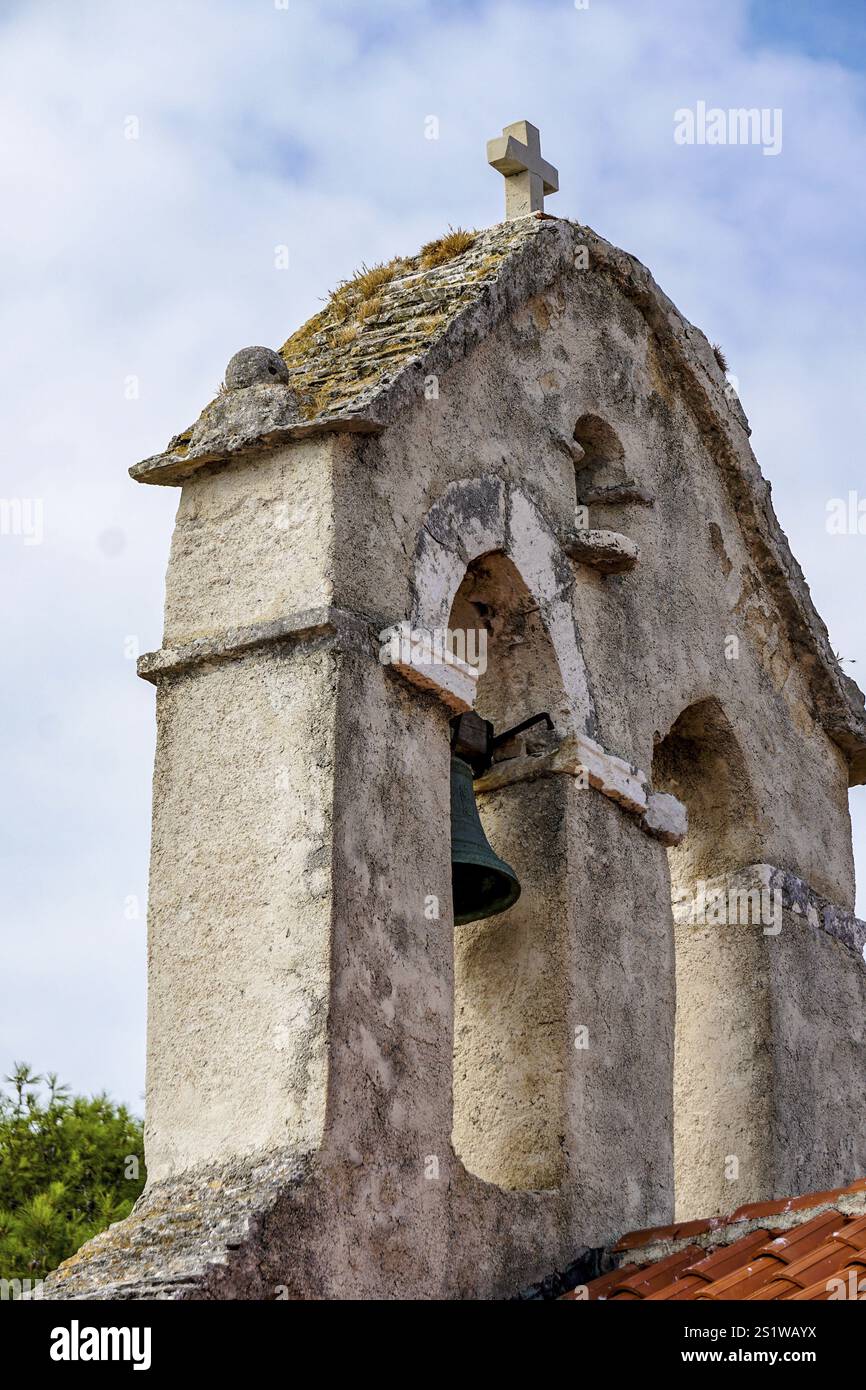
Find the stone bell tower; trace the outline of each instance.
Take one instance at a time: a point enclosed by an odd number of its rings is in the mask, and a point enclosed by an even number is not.
[[[687,748],[721,728],[736,744],[729,825],[702,829],[694,874],[784,865],[819,903],[838,903],[836,947],[852,1009],[862,994],[845,789],[866,767],[862,699],[839,672],[776,522],[740,410],[703,336],[676,313],[644,268],[584,227],[536,211],[555,179],[530,125],[491,143],[510,188],[507,221],[482,233],[456,233],[348,283],[278,352],[248,348],[230,362],[224,390],[163,453],[132,468],[136,481],[182,489],[167,574],[164,645],[139,664],[156,691],[157,737],[150,892],[146,1190],[130,1220],[99,1237],[53,1278],[49,1296],[223,1298],[506,1297],[633,1227],[672,1219],[676,1190],[714,1204],[728,1153],[741,1155],[740,1201],[771,1194],[793,1161],[773,1144],[770,1109],[797,1109],[801,1141],[820,1099],[768,1082],[765,1059],[792,1053],[801,1023],[778,1009],[771,938],[747,928],[762,987],[747,993],[717,939],[700,944],[716,990],[701,1000],[703,1027],[721,1040],[722,1063],[696,1048],[677,1061],[674,1016],[692,974],[679,960],[671,892],[692,804],[704,815]],[[508,910],[454,927],[449,775],[455,717],[472,711],[499,733],[547,715],[494,748],[473,782],[485,834],[522,886]],[[675,1106],[694,1117],[706,1093],[714,1097],[681,1183],[674,1170]],[[832,1124],[820,1156],[800,1158],[814,1179],[854,1158]],[[725,659],[725,637],[734,629],[743,639],[739,664]],[[718,722],[681,721],[704,700]],[[851,1048],[862,1059],[862,1025],[851,1018]],[[837,1080],[844,1093],[859,1085],[852,1063]],[[815,1021],[825,1004],[811,994],[800,1005]],[[784,815],[766,793],[782,779]]]

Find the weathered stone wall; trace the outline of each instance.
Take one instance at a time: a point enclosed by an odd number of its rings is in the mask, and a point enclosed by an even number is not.
[[[769,946],[760,924],[702,925],[676,923],[676,989],[677,993],[674,1098],[675,1219],[686,1221],[729,1211],[734,1206],[767,1198],[777,1191],[772,1130],[774,1121],[769,982]]]
[[[328,605],[331,599],[332,576],[331,547],[333,519],[331,476],[332,439],[327,438],[302,442],[227,466],[215,465],[189,479],[183,487],[173,535],[166,584],[164,646],[178,646],[237,627],[271,622],[294,612]]]
[[[675,1109],[677,1219],[728,1211],[768,1191],[783,1195],[841,1185],[863,1166],[866,1155],[857,1117],[866,1069],[866,1029],[864,1021],[866,923],[825,900],[793,873],[764,864],[754,864],[701,881],[698,892],[677,903],[677,1059],[674,1091],[688,1097],[689,1104]]]
[[[573,609],[594,706],[592,730],[604,745],[638,766],[651,769],[655,749],[684,711],[712,699],[730,727],[740,762],[723,810],[725,826],[710,824],[678,852],[691,882],[756,861],[784,864],[841,906],[852,906],[854,886],[845,758],[817,719],[808,678],[741,526],[741,516],[707,432],[670,370],[642,311],[597,277],[576,271],[527,303],[438,381],[438,397],[423,396],[380,437],[353,441],[337,460],[335,601],[391,621],[413,612],[412,584],[419,528],[444,488],[462,478],[492,475],[523,489],[560,536],[573,526],[574,505],[588,489],[560,442],[588,412],[604,418],[622,442],[621,472],[656,502],[590,505],[590,525],[623,531],[639,543],[641,562],[630,574],[603,577],[587,566],[575,565]],[[730,1203],[725,1160],[735,1154],[739,1165],[738,1201],[770,1195],[782,1181],[771,1142],[770,1023],[761,941],[754,962],[713,935],[704,942],[704,958],[689,935],[682,937],[676,974],[682,998],[676,1106],[681,1150],[680,1212],[689,1216]],[[617,1084],[630,1100],[647,1087],[659,1106],[671,1106],[664,1067],[642,1071],[638,1059]],[[370,547],[359,559],[352,532],[362,511],[376,536],[397,538],[393,548]],[[727,425],[736,448],[748,455],[748,435],[732,404]],[[460,515],[449,534],[424,535],[424,546],[460,547]],[[629,950],[639,923],[623,923],[624,947]],[[722,766],[731,751],[720,738],[714,754]],[[711,805],[715,792],[711,767],[703,799]],[[648,1037],[636,1055],[645,1060],[657,1043]],[[688,802],[687,788],[663,785]],[[672,891],[682,893],[686,880],[678,873]],[[814,834],[818,805],[823,834]],[[792,1090],[786,1104],[802,1105]]]
[[[270,650],[162,682],[159,692],[150,891],[146,1161],[151,1182],[195,1163],[221,1161],[283,1147],[300,1154],[316,1147],[324,1124],[327,1020],[330,984],[331,855],[336,668],[334,652],[320,648]]]
[[[573,1039],[577,1028],[586,1026],[589,1047],[571,1051],[568,1082],[574,1234],[592,1246],[609,1243],[605,1232],[613,1226],[625,1231],[673,1218],[673,1166],[672,1075],[675,997],[674,958],[668,873],[664,846],[650,839],[613,801],[590,790],[573,790],[574,817],[569,832],[571,921],[568,975],[573,993],[568,1032]]]
[[[395,620],[410,611],[410,580],[418,533],[428,510],[451,481],[491,473],[513,483],[533,498],[555,531],[573,527],[576,490],[574,466],[556,440],[570,437],[578,418],[590,411],[608,420],[623,443],[626,472],[656,496],[655,505],[592,506],[589,524],[623,531],[638,542],[643,557],[634,572],[603,577],[587,566],[576,566],[573,609],[598,713],[601,742],[641,767],[650,769],[655,745],[686,707],[711,695],[719,701],[743,746],[754,786],[760,850],[751,857],[786,864],[843,906],[853,903],[853,869],[845,758],[814,718],[806,678],[747,546],[721,469],[658,351],[643,314],[603,278],[577,270],[506,320],[438,381],[438,400],[423,396],[380,436],[346,443],[335,467],[335,603]],[[728,425],[739,449],[748,453],[748,437],[732,411]],[[739,659],[725,659],[727,636],[740,637]],[[815,803],[822,805],[823,836],[813,834]],[[362,531],[373,543],[360,545]]]
[[[159,681],[150,890],[146,1159],[151,1183],[196,1163],[222,1161],[282,1148],[301,1154],[317,1147],[324,1123],[327,1019],[330,985],[331,853],[337,669],[333,641],[320,635],[302,648],[290,642],[183,668]],[[189,480],[182,493],[166,585],[165,647],[213,638],[217,645],[233,630],[274,621],[327,599],[330,592],[329,536],[331,525],[329,446],[311,441],[234,468],[217,468]]]
[[[569,779],[563,776],[514,785],[481,798],[481,815],[486,833],[499,854],[516,870],[522,889],[518,902],[501,918],[470,923],[454,929],[455,987],[454,1108],[453,1140],[456,1153],[471,1173],[505,1188],[557,1188],[566,1177],[567,1089],[574,1039],[568,1035],[566,1009],[571,988],[566,970],[567,934],[572,922],[568,897],[570,844]]]
[[[783,865],[844,909],[854,901],[846,760],[819,717],[814,683],[791,638],[797,624],[768,558],[745,530],[742,479],[755,473],[738,404],[726,400],[708,343],[634,273],[586,232],[606,267],[570,268],[579,228],[539,232],[537,259],[551,274],[501,318],[496,293],[470,306],[474,328],[427,361],[439,390],[408,368],[385,432],[300,441],[204,468],[184,485],[166,592],[166,648],[141,668],[160,685],[150,918],[151,954],[147,1191],[129,1225],[101,1239],[53,1284],[56,1291],[201,1297],[491,1297],[512,1293],[628,1228],[670,1221],[674,1202],[674,1136],[703,1116],[732,1117],[752,1195],[844,1177],[844,1131],[814,1083],[798,1090],[789,1054],[803,1067],[813,1027],[828,1057],[833,971],[847,1018],[833,1066],[844,1098],[859,1085],[862,966],[832,942],[783,933],[784,947],[675,957],[671,892],[746,862]],[[527,888],[510,936],[505,916],[454,940],[449,891],[448,707],[378,663],[376,632],[417,612],[449,610],[467,565],[499,534],[534,608],[525,632],[547,625],[555,662],[512,661],[521,681],[483,694],[497,720],[524,702],[549,701],[557,739],[587,734],[626,761],[618,769],[639,790],[657,749],[684,712],[714,700],[742,758],[737,824],[722,841],[712,832],[713,761],[702,786],[665,784],[697,809],[704,830],[670,857],[632,813],[551,763],[546,786],[517,764],[482,798],[494,847],[522,862]],[[635,481],[640,500],[590,503],[590,525],[623,533],[641,548],[637,568],[610,576],[566,557],[578,503],[595,487]],[[720,1123],[704,1149],[696,1145],[684,1192],[706,1211],[729,1137]],[[616,457],[575,475],[574,425],[591,414],[618,438]],[[703,1045],[702,1009],[709,1010],[713,1069],[674,1068],[675,988],[689,996],[679,1021],[687,1052]],[[430,513],[452,483],[485,477],[480,504],[457,492],[452,516]],[[754,1113],[768,1056],[773,1096]],[[609,436],[596,424],[582,432],[587,448]],[[501,640],[495,597],[482,617]],[[444,585],[430,604],[418,586]]]
[[[866,1172],[866,1133],[863,1126],[864,1090],[866,1083],[866,967],[861,948],[859,953],[792,911],[784,911],[782,930],[769,946],[771,991],[774,1110],[771,1128],[776,1188],[781,1194],[833,1187]]]

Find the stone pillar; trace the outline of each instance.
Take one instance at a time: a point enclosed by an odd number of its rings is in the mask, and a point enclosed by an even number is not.
[[[168,575],[165,647],[140,664],[159,691],[150,912],[147,1139],[148,1185],[131,1218],[93,1241],[52,1279],[48,1296],[230,1298],[501,1297],[571,1265],[583,1247],[607,1244],[623,1229],[670,1218],[671,942],[664,848],[640,822],[644,775],[586,742],[626,780],[578,785],[572,757],[558,768],[528,756],[483,803],[492,833],[526,879],[520,911],[472,928],[455,943],[450,883],[449,726],[455,692],[428,673],[420,686],[379,661],[380,617],[341,606],[333,588],[333,444],[300,444],[198,475],[184,486]],[[542,609],[550,651],[526,641],[513,692],[497,675],[493,684],[528,714],[548,704],[567,728],[586,692],[567,588],[567,564],[549,533],[530,531],[527,506],[515,498],[510,513],[526,523],[500,576],[507,592],[524,568],[553,593]],[[465,1088],[454,1125],[455,951],[463,974],[463,1002],[485,1025],[455,1060],[471,1065],[481,1124],[469,1144]],[[630,811],[594,787],[629,798]]]
[[[299,445],[215,472],[198,473],[183,486],[167,576],[164,648],[141,663],[141,674],[157,684],[157,734],[148,925],[149,945],[146,1159],[151,1183],[194,1165],[233,1160],[283,1148],[299,1154],[314,1152],[320,1141],[325,1117],[326,1025],[329,1003],[332,802],[338,668],[343,637],[330,610],[330,457],[327,442]]]
[[[674,1148],[676,1156],[676,1216],[679,1221],[732,1212],[739,1205],[768,1198],[774,1194],[773,1151],[773,1096],[769,980],[770,947],[760,920],[691,922],[692,902],[688,904],[685,918],[676,922],[676,972],[677,992]]]
[[[330,959],[331,839],[336,684],[339,661],[331,637],[265,646],[228,660],[160,678],[150,887],[146,1160],[151,1181],[166,1177],[197,1163],[234,1159],[284,1146],[303,1154],[319,1146],[324,1122]]]

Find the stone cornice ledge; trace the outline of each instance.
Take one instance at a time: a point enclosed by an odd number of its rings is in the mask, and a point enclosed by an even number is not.
[[[474,705],[479,675],[478,669],[461,660],[446,650],[441,661],[393,660],[389,663],[405,680],[421,689],[431,692],[456,714],[471,711]]]
[[[755,890],[779,895],[782,909],[800,918],[811,928],[825,932],[854,954],[866,965],[866,922],[860,919],[851,911],[829,901],[792,871],[764,863],[756,863],[706,880],[703,885],[705,898],[708,902],[715,893],[748,893]],[[674,908],[675,920],[686,923],[693,919],[694,898],[683,898]]]
[[[339,433],[370,434],[381,433],[385,426],[371,415],[347,412],[341,415],[325,415],[309,422],[273,423],[261,416],[252,415],[246,420],[239,412],[239,423],[224,437],[209,437],[199,446],[175,452],[169,450],[136,463],[127,471],[135,482],[171,486],[179,486],[196,472],[208,465],[225,464],[250,453],[273,449],[312,437]],[[232,394],[245,397],[254,393],[257,388],[249,388]],[[258,388],[274,395],[274,388]]]
[[[567,736],[553,751],[536,756],[528,755],[505,760],[496,764],[474,784],[478,793],[496,791],[518,782],[560,774],[573,775],[622,806],[624,810],[639,817],[641,827],[650,835],[669,845],[679,844],[687,833],[688,823],[686,806],[669,794],[652,792],[647,775],[634,765],[608,751],[586,734]]]
[[[567,735],[556,747],[538,755],[527,755],[501,760],[474,782],[478,793],[497,791],[512,784],[541,777],[565,774],[574,776],[622,806],[624,810],[639,817],[642,829],[668,846],[679,844],[688,832],[688,818],[686,806],[672,795],[652,791],[646,774],[634,765],[608,751],[585,733]],[[392,658],[389,664],[407,682],[436,696],[454,713],[473,709],[478,677],[478,670],[446,651],[440,660],[427,662],[411,659],[411,652],[407,651],[404,659]]]
[[[298,611],[270,622],[234,628],[175,647],[168,647],[140,656],[137,663],[137,674],[154,685],[163,677],[177,675],[199,666],[235,659],[255,649],[276,643],[309,640],[335,635],[356,649],[372,650],[373,626],[368,620],[347,610],[326,606]]]

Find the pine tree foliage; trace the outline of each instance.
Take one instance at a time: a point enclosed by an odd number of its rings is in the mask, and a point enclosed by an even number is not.
[[[55,1075],[35,1076],[26,1063],[16,1063],[6,1080],[8,1092],[0,1091],[0,1281],[40,1279],[101,1230],[128,1215],[145,1182],[142,1124],[123,1105],[115,1105],[105,1094],[93,1097],[71,1096]]]

